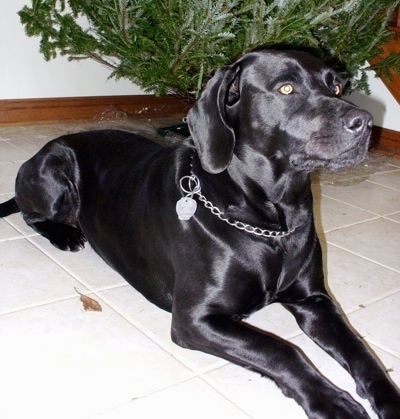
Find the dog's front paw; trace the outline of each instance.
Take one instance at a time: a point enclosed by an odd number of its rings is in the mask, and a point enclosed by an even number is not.
[[[375,385],[376,391],[375,399],[372,403],[380,419],[398,419],[400,416],[400,393],[396,387],[395,389],[393,385],[388,386],[382,385]]]
[[[309,418],[318,419],[336,419],[340,418],[363,419],[369,419],[369,417],[363,406],[353,399],[348,393],[343,391],[339,393],[336,392],[334,396],[327,399],[317,398],[317,400],[314,399],[311,403],[310,410],[308,413]]]

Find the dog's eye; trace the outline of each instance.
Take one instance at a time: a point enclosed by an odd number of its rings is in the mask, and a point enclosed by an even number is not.
[[[342,90],[341,85],[337,84],[336,83],[334,92],[336,96],[339,96],[340,95]]]
[[[294,90],[292,85],[290,84],[286,84],[282,86],[277,90],[282,94],[287,95],[288,95],[292,93],[293,91]]]

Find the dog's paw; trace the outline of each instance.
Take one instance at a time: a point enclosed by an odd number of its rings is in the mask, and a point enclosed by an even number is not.
[[[308,414],[310,418],[321,419],[321,418],[328,419],[346,418],[357,419],[368,419],[369,417],[362,405],[357,402],[346,392],[339,392],[335,397],[324,400],[320,399],[312,408]]]
[[[48,238],[53,245],[61,250],[68,251],[76,252],[82,250],[85,246],[86,238],[80,229],[72,226],[66,225],[58,225],[57,231]]]
[[[358,418],[361,419],[369,419],[369,416],[363,406],[351,398],[346,400],[342,399],[335,402],[335,412],[334,418],[342,418],[348,417],[354,419]],[[328,413],[331,414],[331,412]]]
[[[78,251],[83,249],[87,240],[82,231],[78,228],[70,225],[57,222],[50,220],[45,220],[32,223],[27,221],[28,224],[36,231],[46,238],[56,247],[61,250],[70,251]]]
[[[374,395],[371,403],[375,410],[378,414],[379,418],[384,419],[398,419],[400,416],[400,391],[396,388],[390,382],[386,381],[387,382],[378,382],[374,383],[373,390]]]

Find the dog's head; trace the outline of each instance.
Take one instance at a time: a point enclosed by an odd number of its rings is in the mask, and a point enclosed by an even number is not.
[[[298,51],[263,50],[247,54],[233,64],[218,70],[205,87],[200,97],[188,114],[188,124],[203,167],[209,173],[220,173],[228,167],[234,153],[240,158],[251,150],[265,158],[285,159],[294,170],[309,171],[321,167],[336,169],[357,163],[366,157],[372,124],[372,117],[369,113],[340,98],[343,87],[341,80],[336,73],[313,55]]]

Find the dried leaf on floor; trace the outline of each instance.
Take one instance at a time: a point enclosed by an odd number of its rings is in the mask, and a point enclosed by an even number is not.
[[[80,292],[75,288],[74,288],[76,292],[80,295],[80,300],[83,304],[83,307],[85,311],[102,311],[102,308],[100,304],[94,299],[85,295]]]

